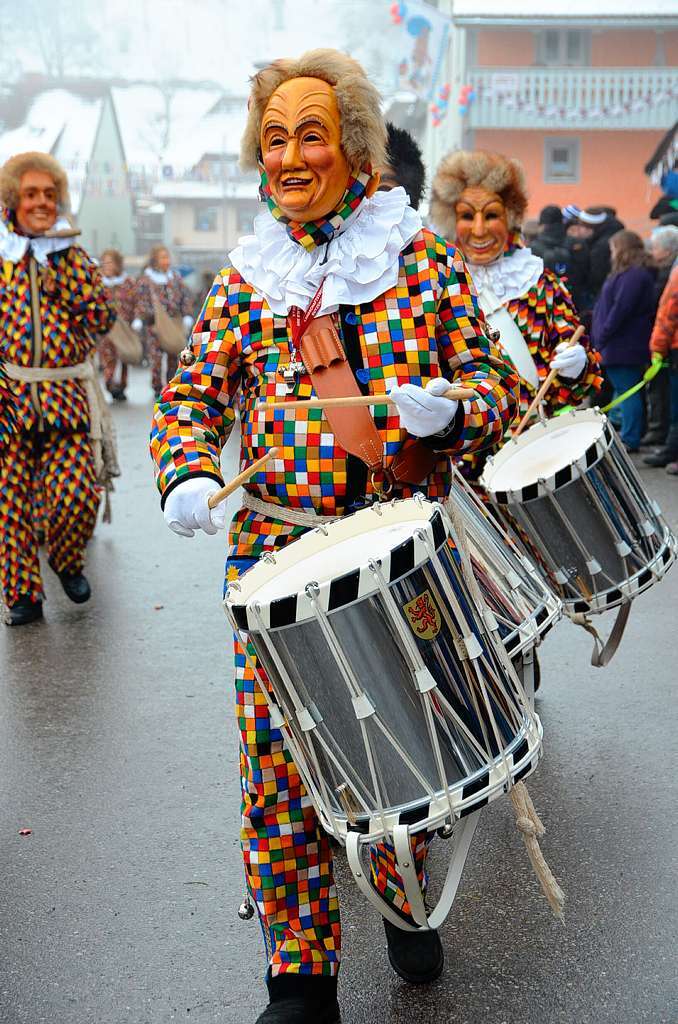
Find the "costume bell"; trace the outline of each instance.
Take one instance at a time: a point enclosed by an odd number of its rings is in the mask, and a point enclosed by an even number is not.
[[[242,507],[231,524],[227,577],[234,580],[264,552],[274,551],[313,527],[316,516],[344,516],[394,485],[393,496],[406,498],[419,489],[432,498],[444,496],[450,487],[449,458],[499,442],[517,411],[517,376],[485,336],[468,270],[456,249],[423,227],[402,188],[380,193],[377,166],[384,166],[386,135],[377,93],[358,64],[346,55],[326,50],[275,63],[255,75],[242,151],[242,165],[259,169],[265,208],[255,221],[254,234],[242,239],[217,277],[196,323],[186,364],[164,390],[155,410],[151,444],[166,523],[178,534],[191,537],[197,528],[211,534],[226,523],[223,504],[210,511],[206,500],[222,483],[218,457],[234,422],[236,402],[240,409],[243,469],[276,445],[279,454],[248,482]],[[235,640],[236,706],[241,738],[242,842],[248,888],[259,912],[268,958],[269,1005],[259,1023],[338,1022],[337,977],[340,955],[340,922],[330,849],[290,754],[268,716],[267,706],[241,644]],[[382,472],[370,475],[364,462],[341,447],[321,409],[265,411],[258,402],[311,397],[315,388],[294,344],[295,325],[312,303],[317,315],[331,314],[357,386],[366,394],[391,394],[397,404],[374,407],[374,419],[386,451]],[[423,982],[439,976],[443,960],[438,933],[410,934],[390,926],[387,930],[391,963],[408,980]],[[390,847],[381,846],[372,853],[373,883],[406,918],[409,910]],[[391,472],[401,448],[419,438],[430,467],[422,481],[394,483]],[[470,386],[478,397],[457,403],[441,396],[450,380]],[[414,836],[412,849],[423,883],[427,839]]]
[[[459,151],[446,156],[437,169],[432,185],[431,217],[437,228],[460,247],[469,268],[482,310],[490,326],[499,332],[499,346],[512,360],[521,378],[521,415],[525,413],[537,389],[552,367],[559,371],[555,385],[548,391],[544,399],[547,416],[567,405],[578,405],[587,395],[598,390],[602,382],[598,372],[598,357],[584,335],[580,343],[568,348],[569,340],[581,323],[566,284],[523,244],[520,228],[528,203],[525,175],[519,162],[496,153]],[[482,471],[482,459],[474,457],[463,459],[472,479]]]
[[[94,529],[99,501],[86,386],[95,375],[89,356],[95,345],[95,336],[110,329],[116,317],[106,302],[100,274],[83,249],[73,243],[76,232],[63,214],[69,209],[66,173],[50,155],[29,152],[11,158],[0,171],[0,256],[3,260],[0,281],[0,357],[10,397],[0,408],[0,578],[9,624],[24,624],[41,617],[43,593],[33,512],[42,492],[45,505],[47,555],[68,596],[77,603],[87,600],[91,591],[82,572],[86,545]]]

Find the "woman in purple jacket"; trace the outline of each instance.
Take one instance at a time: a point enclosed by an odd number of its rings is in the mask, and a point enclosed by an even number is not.
[[[649,342],[655,313],[654,296],[654,275],[649,257],[646,253],[642,239],[633,232],[623,229],[610,238],[612,268],[595,305],[593,313],[592,338],[594,347],[600,352],[602,364],[614,389],[615,397],[639,382],[649,361]],[[644,429],[645,412],[643,395],[638,393],[628,398],[620,407],[621,417],[621,438],[629,452],[638,452]]]

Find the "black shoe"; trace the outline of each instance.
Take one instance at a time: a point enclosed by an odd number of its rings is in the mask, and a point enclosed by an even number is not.
[[[73,573],[56,571],[50,562],[50,565],[56,573],[68,598],[75,603],[84,603],[90,599],[91,595],[91,588],[85,576],[80,572]]]
[[[8,625],[17,626],[28,624],[43,619],[42,600],[34,601],[27,595],[23,595],[9,608]]]
[[[667,466],[672,461],[676,458],[675,454],[670,453],[664,449],[659,449],[659,450],[643,457],[643,463],[649,466],[660,468]]]
[[[340,1009],[337,1000],[337,977],[332,977],[291,974],[280,975],[267,981],[270,999],[270,1003],[257,1019],[256,1024],[341,1024]]]
[[[415,932],[404,931],[384,919],[384,926],[387,939],[389,961],[395,972],[404,980],[412,984],[426,984],[435,981],[442,972],[444,964],[444,951],[437,931],[432,929]]]
[[[661,434],[660,432],[650,431],[642,437],[640,444],[642,447],[663,446],[666,440],[666,434]]]

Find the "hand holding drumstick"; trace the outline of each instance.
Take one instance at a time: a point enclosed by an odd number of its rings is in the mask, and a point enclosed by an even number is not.
[[[569,341],[558,346],[556,357],[552,360],[549,372],[515,431],[513,437],[519,436],[540,404],[556,377],[560,374],[563,378],[576,377],[582,372],[586,362],[586,350],[578,343],[584,332],[584,326],[580,325],[575,331]],[[584,357],[583,363],[580,357],[582,353]],[[576,359],[571,358],[576,355]]]

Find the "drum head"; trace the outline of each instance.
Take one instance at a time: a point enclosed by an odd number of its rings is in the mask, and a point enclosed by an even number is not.
[[[317,586],[322,604],[330,611],[353,600],[362,599],[379,586],[369,566],[372,561],[379,561],[384,578],[389,582],[412,571],[430,556],[423,535],[436,549],[446,540],[447,531],[440,507],[426,500],[413,498],[370,507],[320,529],[313,530],[269,557],[265,556],[228,591],[227,602],[231,607],[257,603],[263,610],[295,598],[294,622],[311,615],[311,610],[305,598],[306,587],[312,584]]]
[[[509,440],[486,466],[481,479],[482,486],[491,494],[499,492],[516,494],[540,481],[551,481],[556,484],[556,475],[567,467],[581,459],[604,440],[606,419],[598,410],[588,409],[570,413],[533,426],[518,438]]]

